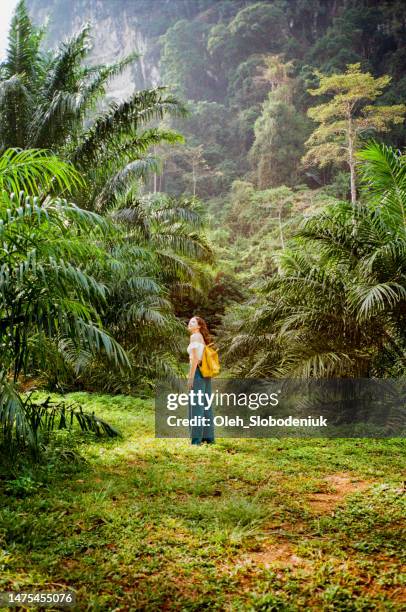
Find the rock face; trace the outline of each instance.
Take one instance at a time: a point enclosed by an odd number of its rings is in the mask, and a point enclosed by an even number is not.
[[[91,58],[96,63],[110,63],[136,50],[141,55],[140,59],[121,76],[111,82],[109,96],[119,98],[127,96],[136,88],[141,89],[161,84],[159,70],[160,45],[158,40],[171,24],[184,17],[193,18],[195,13],[199,13],[199,4],[185,0],[27,0],[27,6],[34,21],[38,25],[43,24],[48,19],[48,31],[45,44],[53,47],[79,30],[84,23],[88,22],[92,24],[93,47]],[[210,5],[216,0],[204,0],[203,4]]]

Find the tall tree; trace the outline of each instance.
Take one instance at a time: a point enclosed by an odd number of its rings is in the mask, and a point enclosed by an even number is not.
[[[261,76],[257,78],[270,84],[271,90],[263,104],[261,113],[255,122],[254,129],[255,140],[250,151],[249,158],[254,167],[257,177],[257,185],[261,190],[271,186],[288,185],[294,184],[297,180],[300,161],[304,148],[304,142],[309,132],[308,119],[294,107],[293,100],[297,84],[292,74],[293,67],[291,62],[286,62],[278,55],[269,55],[264,58],[265,67]]]
[[[346,73],[327,75],[315,71],[320,80],[317,88],[307,90],[312,96],[333,95],[332,99],[317,106],[308,109],[308,116],[320,124],[305,143],[308,149],[302,160],[304,165],[324,167],[330,163],[340,163],[344,159],[350,169],[351,197],[352,204],[356,204],[356,152],[360,145],[363,137],[369,136],[374,132],[383,132],[388,131],[391,125],[402,123],[406,110],[406,104],[399,104],[388,106],[371,104],[380,96],[391,81],[391,77],[386,75],[376,78],[368,72],[362,73],[360,63],[347,64]]]

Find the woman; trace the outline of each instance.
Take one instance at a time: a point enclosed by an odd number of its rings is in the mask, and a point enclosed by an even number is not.
[[[190,319],[188,326],[188,330],[190,334],[190,342],[187,349],[189,354],[190,364],[188,380],[188,392],[192,389],[196,392],[201,391],[204,393],[203,399],[199,399],[195,393],[189,402],[189,419],[196,417],[202,417],[195,420],[199,423],[191,426],[191,443],[197,445],[203,442],[210,443],[214,443],[214,435],[213,414],[211,406],[207,409],[208,404],[206,394],[211,395],[211,378],[202,376],[199,366],[202,360],[205,345],[211,343],[211,337],[205,321],[201,317],[195,316]]]

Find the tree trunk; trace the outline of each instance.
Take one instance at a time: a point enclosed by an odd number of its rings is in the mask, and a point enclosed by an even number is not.
[[[192,165],[192,171],[193,189],[193,195],[195,198],[196,192],[196,172],[195,163],[193,160]]]
[[[283,230],[281,218],[282,206],[282,204],[279,208],[278,220],[279,224],[280,237],[281,241],[281,246],[283,250],[285,247],[283,234]]]
[[[153,177],[153,193],[155,194],[157,191],[157,176],[156,172],[154,172]],[[153,149],[153,153],[155,157],[156,152],[156,148],[154,145]]]
[[[356,179],[355,168],[354,145],[354,137],[352,121],[351,115],[348,120],[348,142],[349,162],[350,172],[351,194],[351,201],[354,206],[356,203]]]

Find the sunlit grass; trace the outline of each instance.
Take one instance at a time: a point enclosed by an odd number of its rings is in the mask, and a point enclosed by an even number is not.
[[[153,400],[128,397],[77,393],[70,396],[123,432],[123,438],[97,440],[79,433],[73,439],[60,431],[47,451],[47,464],[4,482],[0,514],[0,544],[1,586],[4,591],[38,587],[56,590],[63,584],[77,590],[78,609],[116,610],[206,609],[243,610],[302,610],[308,608],[335,610],[400,609],[401,567],[400,527],[404,501],[400,492],[404,445],[401,440],[244,440],[222,439],[212,446],[192,447],[188,440],[155,440]],[[371,486],[346,498],[335,510],[319,515],[309,510],[308,496],[333,491],[323,476],[344,472],[371,481]],[[286,560],[276,565],[264,562],[268,550],[283,544],[302,562],[296,564]],[[77,460],[77,453],[87,461]]]

